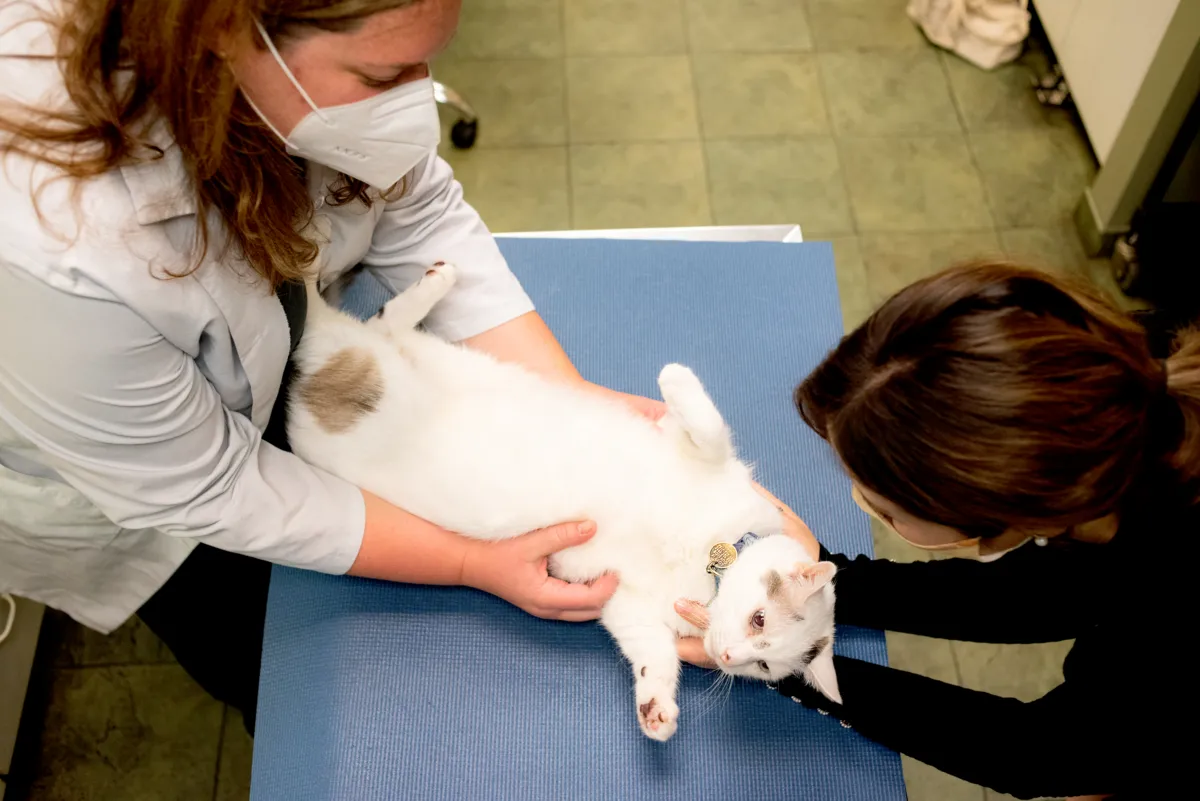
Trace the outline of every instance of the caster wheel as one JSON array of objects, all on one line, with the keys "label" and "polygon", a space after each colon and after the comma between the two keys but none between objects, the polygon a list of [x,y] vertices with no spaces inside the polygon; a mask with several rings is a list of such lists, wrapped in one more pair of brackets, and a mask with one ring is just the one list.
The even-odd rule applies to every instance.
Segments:
[{"label": "caster wheel", "polygon": [[1136,294],[1140,284],[1141,274],[1136,248],[1136,234],[1128,238],[1122,238],[1116,243],[1110,265],[1112,275],[1119,288],[1127,294]]},{"label": "caster wheel", "polygon": [[462,149],[470,149],[475,143],[478,131],[478,121],[472,121],[460,120],[453,125],[451,132],[451,141],[455,148]]}]

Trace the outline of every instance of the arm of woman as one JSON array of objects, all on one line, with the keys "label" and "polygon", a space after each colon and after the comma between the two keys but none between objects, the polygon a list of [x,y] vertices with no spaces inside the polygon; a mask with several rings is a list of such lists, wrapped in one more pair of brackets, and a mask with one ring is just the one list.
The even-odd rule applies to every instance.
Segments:
[{"label": "arm of woman", "polygon": [[37,448],[36,459],[78,490],[118,526],[202,540],[213,546],[296,567],[415,583],[468,584],[499,596],[536,615],[566,619],[592,619],[616,586],[615,576],[577,587],[553,580],[546,573],[547,555],[588,539],[595,528],[568,523],[501,543],[475,542],[432,525],[266,443],[249,419],[228,409],[192,359],[117,299],[85,298],[58,291],[22,273],[0,266],[0,419]]},{"label": "arm of woman", "polygon": [[1138,739],[1163,741],[1162,724],[1131,695],[1108,691],[1099,694],[1064,683],[1043,697],[1029,703],[966,689],[911,673],[839,656],[834,659],[843,705],[835,704],[796,676],[782,681],[778,689],[783,694],[835,716],[864,736],[952,775],[1021,798],[1102,794],[1137,785],[1136,767],[1147,748]]},{"label": "arm of woman", "polygon": [[34,449],[29,456],[80,492],[112,522],[127,529],[151,529],[274,562],[332,573],[344,573],[353,564],[362,542],[366,511],[358,488],[263,442],[257,428],[246,416],[228,409],[193,357],[163,335],[128,306],[94,286],[86,296],[51,287],[21,271],[0,265],[0,419]]},{"label": "arm of woman", "polygon": [[362,544],[349,573],[356,576],[423,584],[471,586],[502,598],[529,613],[542,618],[578,621],[595,619],[618,583],[616,576],[606,575],[588,584],[571,584],[548,576],[548,557],[557,551],[587,542],[596,532],[592,523],[566,523],[500,542],[485,542],[463,538],[363,491],[366,521]]},{"label": "arm of woman", "polygon": [[1036,546],[1029,544],[991,563],[959,558],[910,563],[899,563],[862,556],[851,558],[822,550],[822,556],[839,566],[835,581],[837,600],[835,611],[837,622],[946,639],[1001,643],[1034,643],[1072,639],[1093,621],[1094,610],[1107,584],[1103,580],[1103,546]]},{"label": "arm of woman", "polygon": [[584,380],[540,316],[508,266],[495,241],[475,210],[463,200],[462,189],[448,164],[438,156],[431,156],[412,171],[409,191],[387,205],[375,229],[370,247],[363,261],[387,286],[398,292],[417,280],[437,261],[451,261],[459,268],[459,279],[453,291],[436,306],[425,323],[427,329],[450,341],[461,342],[505,361],[516,362],[545,375],[582,385],[627,403],[654,420],[664,412],[660,402],[609,390]]}]

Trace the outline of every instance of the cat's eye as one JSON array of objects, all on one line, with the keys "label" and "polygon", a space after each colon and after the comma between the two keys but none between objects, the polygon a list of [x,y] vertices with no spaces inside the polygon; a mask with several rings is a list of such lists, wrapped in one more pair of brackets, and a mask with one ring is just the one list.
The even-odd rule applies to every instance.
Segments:
[{"label": "cat's eye", "polygon": [[759,660],[756,665],[764,672],[769,673],[769,668],[768,664],[764,661]]},{"label": "cat's eye", "polygon": [[757,631],[761,631],[764,627],[765,623],[765,614],[764,610],[757,610],[751,617],[750,622],[751,628]]}]

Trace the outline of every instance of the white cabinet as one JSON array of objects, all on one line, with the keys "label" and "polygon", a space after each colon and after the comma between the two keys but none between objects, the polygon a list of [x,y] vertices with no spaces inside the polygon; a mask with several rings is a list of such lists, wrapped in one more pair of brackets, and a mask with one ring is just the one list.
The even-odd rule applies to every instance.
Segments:
[{"label": "white cabinet", "polygon": [[1035,0],[1034,4],[1044,27],[1051,41],[1052,46],[1057,49],[1062,45],[1058,37],[1068,31],[1073,17],[1082,0]]},{"label": "white cabinet", "polygon": [[1138,92],[1180,0],[1035,0],[1035,5],[1064,73],[1097,157],[1103,165]]}]

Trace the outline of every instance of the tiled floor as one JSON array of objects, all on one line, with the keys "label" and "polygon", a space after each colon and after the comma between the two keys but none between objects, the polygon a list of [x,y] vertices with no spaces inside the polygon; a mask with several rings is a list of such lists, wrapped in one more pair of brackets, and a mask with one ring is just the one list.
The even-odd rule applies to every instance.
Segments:
[{"label": "tiled floor", "polygon": [[[1068,221],[1071,209],[1094,169],[1087,147],[1066,113],[1042,109],[1031,96],[1028,76],[1039,57],[988,74],[930,48],[904,16],[906,0],[464,0],[462,30],[435,72],[474,101],[482,117],[479,144],[469,152],[446,151],[472,200],[495,231],[606,227],[800,222],[808,238],[834,241],[846,325],[856,325],[882,299],[904,284],[960,258],[994,253],[1023,258],[1057,270],[1081,270],[1107,283],[1105,265],[1086,262]],[[247,796],[251,745],[235,716],[202,695],[146,630],[133,624],[107,640],[66,625],[52,675],[36,800],[242,799]],[[1056,683],[1065,646],[1007,647],[968,645],[889,635],[892,664],[975,688],[1032,699]],[[994,801],[1002,797],[906,760],[906,776],[913,801]],[[879,555],[910,560],[922,555],[889,537],[876,537]]]}]

